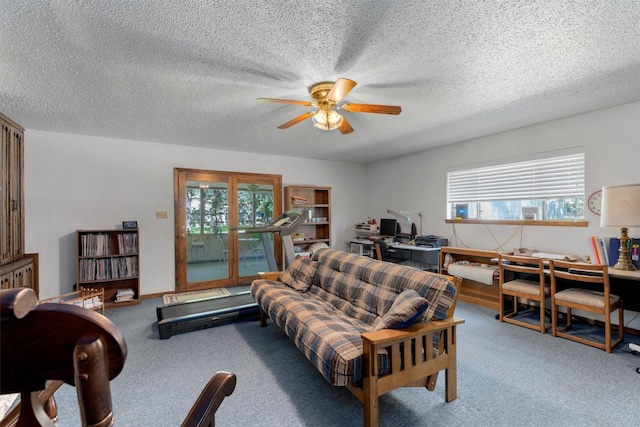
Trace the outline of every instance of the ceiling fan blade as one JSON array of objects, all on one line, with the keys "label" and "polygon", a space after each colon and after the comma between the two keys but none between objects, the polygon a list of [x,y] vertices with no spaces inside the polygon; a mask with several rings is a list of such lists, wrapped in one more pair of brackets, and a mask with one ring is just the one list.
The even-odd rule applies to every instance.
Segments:
[{"label": "ceiling fan blade", "polygon": [[353,132],[354,131],[353,129],[346,119],[343,116],[343,119],[339,127],[340,132],[343,134],[348,134]]},{"label": "ceiling fan blade", "polygon": [[358,84],[354,81],[349,79],[343,78],[339,78],[326,96],[326,100],[335,103],[339,102]]},{"label": "ceiling fan blade", "polygon": [[302,121],[311,117],[316,113],[314,112],[307,112],[279,126],[278,125],[278,129],[285,129],[290,127]]},{"label": "ceiling fan blade", "polygon": [[370,113],[383,114],[387,114],[396,115],[400,114],[402,110],[400,106],[379,105],[371,104],[345,104],[340,107],[343,111],[356,112]]},{"label": "ceiling fan blade", "polygon": [[265,98],[257,98],[256,101],[261,102],[281,103],[286,104],[290,104],[306,106],[313,106],[314,104],[310,102],[306,101],[288,100],[283,99]]}]

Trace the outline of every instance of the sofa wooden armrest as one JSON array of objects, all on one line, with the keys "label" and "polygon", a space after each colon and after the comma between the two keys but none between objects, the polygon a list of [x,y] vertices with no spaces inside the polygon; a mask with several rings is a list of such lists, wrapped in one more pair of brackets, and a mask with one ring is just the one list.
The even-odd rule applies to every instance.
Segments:
[{"label": "sofa wooden armrest", "polygon": [[[363,378],[361,386],[357,385],[348,386],[349,390],[364,404],[364,426],[378,426],[378,397],[400,387],[425,387],[431,390],[435,383],[433,376],[437,377],[438,371],[445,370],[445,398],[448,403],[457,398],[456,356],[456,326],[465,322],[463,319],[452,317],[443,320],[418,323],[406,329],[387,329],[363,333]],[[391,363],[389,373],[379,376],[378,352],[382,350],[388,352]],[[433,345],[433,333],[441,334],[439,351],[434,356]]]},{"label": "sofa wooden armrest", "polygon": [[282,272],[278,271],[276,272],[258,272],[260,279],[268,280],[272,280],[276,281]]}]

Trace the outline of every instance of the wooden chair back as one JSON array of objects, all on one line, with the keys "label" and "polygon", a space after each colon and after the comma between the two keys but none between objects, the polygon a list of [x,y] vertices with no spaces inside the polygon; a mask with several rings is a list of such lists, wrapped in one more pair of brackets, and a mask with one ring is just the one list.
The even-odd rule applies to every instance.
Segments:
[{"label": "wooden chair back", "polygon": [[1,393],[21,393],[19,425],[53,425],[49,415],[45,412],[43,403],[38,399],[39,392],[46,389],[48,380],[58,380],[58,385],[64,382],[77,388],[83,425],[113,425],[113,417],[109,381],[120,373],[126,360],[127,350],[123,337],[113,323],[99,313],[69,304],[48,303],[38,304],[34,291],[27,288],[14,288],[0,291],[1,329]]},{"label": "wooden chair back", "polygon": [[[122,371],[127,353],[125,341],[116,326],[101,314],[74,305],[58,303],[38,303],[34,290],[25,288],[0,290],[1,337],[0,358],[1,362],[0,393],[20,393],[20,402],[0,422],[1,427],[26,426],[55,426],[54,420],[58,411],[52,395],[64,383],[76,386],[82,425],[106,427],[114,424],[110,387],[110,381]],[[231,395],[236,386],[236,375],[221,371],[213,375],[184,420],[182,427],[215,427],[215,413],[225,397]]]},{"label": "wooden chair back", "polygon": [[[592,346],[611,352],[611,349],[624,340],[624,317],[623,302],[621,298],[611,293],[610,284],[607,265],[579,264],[556,260],[550,260],[549,265],[551,280],[552,310],[552,335],[561,337]],[[572,309],[599,314],[604,317],[605,331],[604,343],[582,336],[566,333],[572,326]],[[558,279],[585,284],[590,289],[583,289],[578,287],[564,290],[558,290]],[[618,339],[612,340],[612,332],[611,313],[618,309]],[[567,323],[565,327],[558,327],[558,305],[567,308]]]},{"label": "wooden chair back", "polygon": [[[551,325],[546,321],[545,312],[545,302],[550,293],[549,286],[545,284],[544,262],[542,258],[507,254],[501,253],[499,257],[499,320],[545,333]],[[522,313],[519,309],[520,300],[537,301],[538,324],[530,323],[517,317]],[[505,311],[506,295],[510,296],[512,300],[512,307],[510,312]]]}]

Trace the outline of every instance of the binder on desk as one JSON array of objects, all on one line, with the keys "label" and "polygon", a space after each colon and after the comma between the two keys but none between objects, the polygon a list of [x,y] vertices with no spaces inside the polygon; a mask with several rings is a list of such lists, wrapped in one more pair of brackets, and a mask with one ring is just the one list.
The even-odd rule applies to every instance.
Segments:
[{"label": "binder on desk", "polygon": [[608,248],[609,266],[614,266],[617,262],[619,255],[620,240],[618,238],[612,237],[609,240]]},{"label": "binder on desk", "polygon": [[[640,238],[631,238],[629,242],[629,254],[631,261],[636,267],[640,269]],[[609,266],[614,266],[617,262],[619,255],[620,242],[619,238],[612,237],[609,240],[608,248]]]}]

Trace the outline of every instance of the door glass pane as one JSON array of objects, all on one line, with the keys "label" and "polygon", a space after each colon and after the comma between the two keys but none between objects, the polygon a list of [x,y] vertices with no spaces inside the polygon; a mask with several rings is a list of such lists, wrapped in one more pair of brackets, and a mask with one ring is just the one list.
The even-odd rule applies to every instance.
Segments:
[{"label": "door glass pane", "polygon": [[226,182],[187,181],[186,197],[187,227],[187,283],[224,279],[229,277],[228,228],[228,191]]},{"label": "door glass pane", "polygon": [[261,233],[256,230],[273,222],[273,184],[240,183],[238,187],[238,256],[240,277],[252,276],[262,271],[270,271],[267,256],[273,257],[273,244],[274,237],[272,233]]}]

